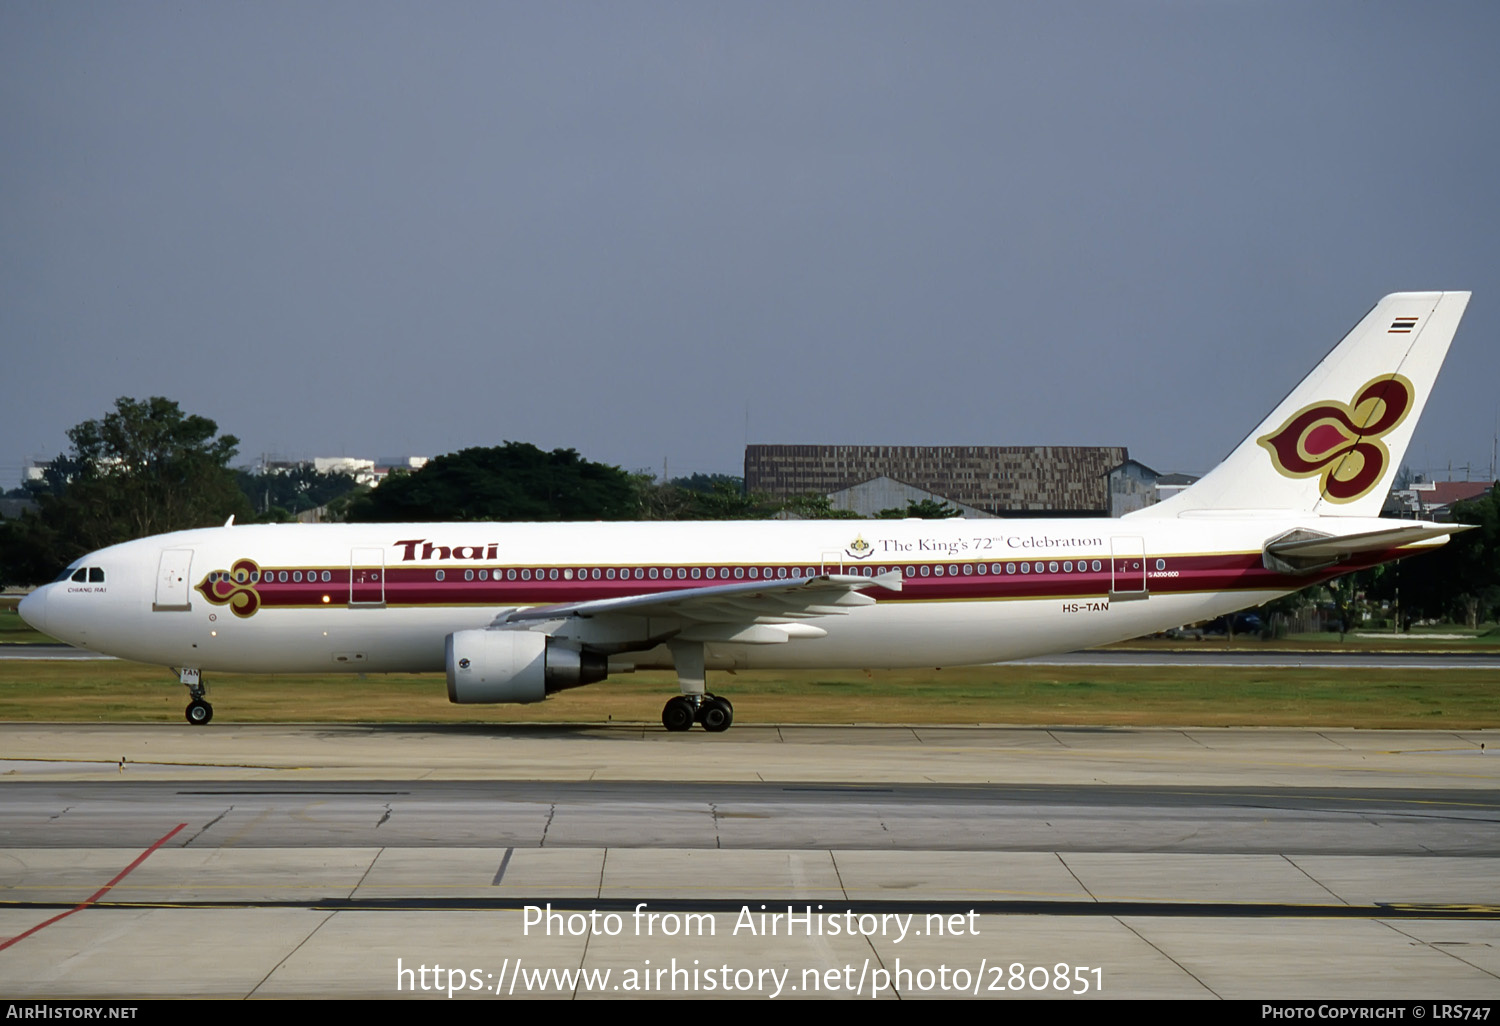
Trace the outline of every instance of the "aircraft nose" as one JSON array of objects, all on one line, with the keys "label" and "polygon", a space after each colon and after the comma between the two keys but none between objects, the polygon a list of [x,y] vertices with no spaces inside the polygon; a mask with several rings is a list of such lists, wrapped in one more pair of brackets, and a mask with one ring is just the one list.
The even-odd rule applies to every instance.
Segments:
[{"label": "aircraft nose", "polygon": [[25,622],[34,629],[43,633],[47,633],[45,615],[47,600],[50,589],[44,585],[22,599],[17,607],[17,611]]}]

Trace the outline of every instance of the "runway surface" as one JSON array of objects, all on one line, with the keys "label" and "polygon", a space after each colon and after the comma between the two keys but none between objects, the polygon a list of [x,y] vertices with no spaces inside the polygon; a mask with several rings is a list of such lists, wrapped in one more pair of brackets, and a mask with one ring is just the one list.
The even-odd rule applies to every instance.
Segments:
[{"label": "runway surface", "polygon": [[1321,668],[1364,669],[1428,669],[1494,671],[1500,668],[1500,655],[1492,651],[1394,652],[1353,651],[1347,652],[1245,651],[1164,651],[1092,650],[1018,660],[1015,665],[1052,666],[1174,667]]},{"label": "runway surface", "polygon": [[279,996],[536,996],[892,996],[1496,999],[1500,984],[1500,732],[769,727],[673,736],[649,727],[248,727],[3,725],[0,740],[0,989],[12,997]]}]

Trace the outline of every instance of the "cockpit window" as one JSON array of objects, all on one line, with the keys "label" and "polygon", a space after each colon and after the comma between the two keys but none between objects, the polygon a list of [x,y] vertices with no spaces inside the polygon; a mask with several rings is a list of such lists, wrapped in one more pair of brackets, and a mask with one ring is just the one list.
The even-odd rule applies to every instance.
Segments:
[{"label": "cockpit window", "polygon": [[97,567],[80,567],[70,566],[60,571],[53,582],[71,581],[77,583],[105,583],[105,577],[103,568]]}]

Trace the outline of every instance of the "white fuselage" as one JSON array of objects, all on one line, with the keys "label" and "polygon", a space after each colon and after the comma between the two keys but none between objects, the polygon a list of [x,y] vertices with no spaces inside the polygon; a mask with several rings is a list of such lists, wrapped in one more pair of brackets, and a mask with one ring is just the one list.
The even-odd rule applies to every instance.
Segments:
[{"label": "white fuselage", "polygon": [[[1333,570],[1293,578],[1264,568],[1260,551],[1267,540],[1297,527],[1352,534],[1385,522],[1284,513],[1173,519],[931,520],[599,523],[502,523],[239,526],[172,533],[103,549],[75,563],[103,580],[58,579],[22,603],[27,620],[67,643],[138,661],[219,672],[441,672],[449,633],[485,627],[516,608],[832,572],[870,576],[895,570],[905,579],[900,593],[869,589],[875,603],[815,619],[818,631],[775,644],[709,643],[703,651],[708,668],[863,668],[979,664],[1100,645],[1241,609],[1335,575]],[[672,665],[665,645],[610,655],[611,670]],[[1339,564],[1337,574],[1406,555],[1409,547]]]}]

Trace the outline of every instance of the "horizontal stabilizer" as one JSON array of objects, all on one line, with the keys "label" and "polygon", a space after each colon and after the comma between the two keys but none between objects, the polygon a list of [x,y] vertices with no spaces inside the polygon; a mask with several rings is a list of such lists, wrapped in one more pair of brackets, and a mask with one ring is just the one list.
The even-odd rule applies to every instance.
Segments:
[{"label": "horizontal stabilizer", "polygon": [[1426,548],[1442,544],[1452,535],[1471,529],[1472,525],[1424,523],[1403,524],[1379,530],[1340,536],[1305,530],[1292,531],[1268,541],[1263,548],[1264,562],[1267,568],[1282,572],[1305,573],[1336,563],[1358,554],[1415,546]]}]

